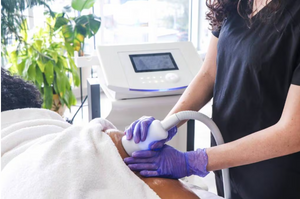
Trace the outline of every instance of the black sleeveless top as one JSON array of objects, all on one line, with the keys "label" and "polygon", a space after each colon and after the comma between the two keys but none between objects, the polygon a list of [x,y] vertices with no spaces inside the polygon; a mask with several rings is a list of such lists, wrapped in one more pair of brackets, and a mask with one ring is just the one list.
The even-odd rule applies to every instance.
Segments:
[{"label": "black sleeveless top", "polygon": [[[217,68],[217,72],[213,98],[213,119],[220,129],[226,143],[243,137],[260,130],[271,126],[278,122],[281,116],[289,88],[291,84],[300,85],[300,0],[288,0],[283,12],[281,16],[273,23],[260,23],[254,16],[251,28],[248,28],[246,23],[236,11],[224,20],[221,30],[213,33],[218,39]],[[230,173],[233,199],[239,198],[248,199],[267,199],[288,198],[286,199],[300,198],[300,152],[294,154],[249,165],[231,168]],[[221,194],[221,186],[220,174],[218,171],[216,176],[219,194]],[[267,11],[265,6],[260,12]]]}]

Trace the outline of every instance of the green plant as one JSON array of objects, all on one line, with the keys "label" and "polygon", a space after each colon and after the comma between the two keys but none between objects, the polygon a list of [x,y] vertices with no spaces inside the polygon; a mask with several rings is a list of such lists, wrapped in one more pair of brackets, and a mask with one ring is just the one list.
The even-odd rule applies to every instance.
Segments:
[{"label": "green plant", "polygon": [[2,47],[5,52],[5,48],[8,43],[9,40],[13,38],[13,39],[18,40],[22,40],[22,38],[20,34],[19,33],[23,26],[22,25],[23,22],[27,15],[22,13],[26,8],[30,8],[36,5],[43,5],[48,8],[50,14],[52,12],[46,2],[47,1],[37,0],[4,0],[2,1],[1,2],[1,41]]},{"label": "green plant", "polygon": [[[72,54],[73,50],[65,45],[64,39],[60,31],[53,31],[51,24],[54,26],[54,22],[48,17],[48,28],[40,28],[33,34],[32,38],[29,39],[25,31],[21,34],[25,40],[26,44],[20,50],[14,50],[10,53],[9,60],[11,64],[10,71],[14,73],[18,73],[23,79],[34,82],[41,92],[44,100],[43,107],[48,109],[52,108],[53,93],[58,94],[62,104],[66,104],[69,108],[72,105],[76,104],[76,99],[72,91],[71,86],[72,82],[77,87],[80,83],[77,72],[77,68],[70,54]],[[68,51],[72,52],[66,53]]]},{"label": "green plant", "polygon": [[[92,14],[79,16],[74,18],[68,16],[67,8],[65,11],[66,12],[55,14],[55,22],[54,31],[61,29],[63,35],[67,44],[72,46],[75,51],[82,51],[84,46],[84,40],[87,36],[89,38],[95,35],[99,29],[101,24],[101,18],[96,16]],[[88,0],[84,1],[80,0],[72,0],[72,8],[78,11],[85,9],[91,8],[94,4],[96,0]]]},{"label": "green plant", "polygon": [[[23,21],[21,27],[20,38],[23,38],[14,44],[15,48],[8,55],[8,60],[11,65],[10,70],[11,72],[16,73],[26,80],[34,82],[41,92],[43,96],[44,101],[43,108],[52,109],[53,99],[53,94],[57,94],[61,103],[69,107],[76,104],[76,99],[72,91],[71,85],[79,86],[80,82],[77,71],[78,71],[73,59],[74,55],[74,51],[79,51],[83,49],[85,38],[95,35],[101,24],[100,18],[93,15],[85,15],[73,18],[68,17],[67,13],[58,13],[48,12],[49,17],[47,19],[45,28],[39,28],[29,39],[27,32],[26,25],[26,21]],[[72,7],[77,9],[79,5],[80,10],[91,7],[94,3],[94,1],[87,0],[87,1],[72,1]]]}]

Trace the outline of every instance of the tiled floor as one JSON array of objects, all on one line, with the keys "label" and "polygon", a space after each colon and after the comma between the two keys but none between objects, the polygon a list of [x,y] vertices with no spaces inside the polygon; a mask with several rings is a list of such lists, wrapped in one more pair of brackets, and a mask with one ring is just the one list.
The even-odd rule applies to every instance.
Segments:
[{"label": "tiled floor", "polygon": [[[200,122],[195,122],[195,148],[206,148],[210,147],[210,132],[208,128],[203,124]],[[205,178],[202,178],[194,176],[187,179],[186,180],[191,183],[195,184],[211,192],[216,193],[216,189],[215,184],[214,175],[211,171]],[[87,99],[86,101],[83,106],[83,107],[77,114],[73,121],[73,124],[84,124],[88,123],[88,108]],[[81,103],[79,98],[76,106],[72,106],[71,111],[66,111],[64,116],[70,119],[73,117],[75,113],[78,109]],[[211,103],[209,103],[199,111],[203,113],[211,118]]]}]

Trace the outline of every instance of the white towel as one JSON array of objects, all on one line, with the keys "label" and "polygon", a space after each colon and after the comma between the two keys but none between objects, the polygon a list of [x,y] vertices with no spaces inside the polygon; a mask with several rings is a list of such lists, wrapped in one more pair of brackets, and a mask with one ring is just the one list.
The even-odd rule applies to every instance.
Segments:
[{"label": "white towel", "polygon": [[101,119],[94,120],[86,126],[72,126],[63,121],[56,113],[47,110],[37,109],[20,109],[1,113],[2,119],[1,144],[2,150],[1,154],[2,168],[1,197],[4,199],[24,199],[28,198],[33,199],[55,199],[66,198],[77,199],[102,198],[106,199],[135,198],[149,198],[154,199],[159,198],[156,193],[134,174],[129,169],[124,163],[111,139],[103,131],[110,128],[115,128],[112,124],[105,120]]}]

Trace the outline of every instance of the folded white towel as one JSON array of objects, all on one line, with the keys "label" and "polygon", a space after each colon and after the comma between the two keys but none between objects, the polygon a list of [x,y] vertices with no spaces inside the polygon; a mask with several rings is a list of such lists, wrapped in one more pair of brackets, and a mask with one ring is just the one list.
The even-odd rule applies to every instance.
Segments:
[{"label": "folded white towel", "polygon": [[51,111],[39,109],[21,109],[17,110],[2,112],[2,129],[1,134],[2,154],[2,172],[1,197],[5,199],[48,198],[54,199],[65,198],[79,199],[100,198],[108,199],[121,198],[159,198],[156,193],[134,174],[129,169],[124,163],[110,137],[102,132],[108,129],[115,128],[112,124],[105,120],[101,119],[94,120],[86,126],[71,126],[65,122],[57,115]]}]

